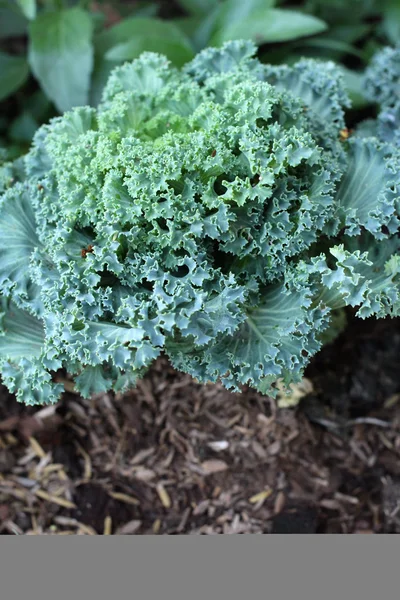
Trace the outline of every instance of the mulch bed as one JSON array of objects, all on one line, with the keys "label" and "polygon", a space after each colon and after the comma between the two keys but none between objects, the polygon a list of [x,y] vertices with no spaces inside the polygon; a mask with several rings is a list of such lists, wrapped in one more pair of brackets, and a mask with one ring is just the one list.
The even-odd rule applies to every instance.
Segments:
[{"label": "mulch bed", "polygon": [[306,373],[308,392],[297,408],[279,408],[274,400],[246,389],[242,394],[232,394],[218,385],[200,385],[173,370],[165,359],[160,359],[136,389],[124,395],[103,394],[88,400],[67,392],[57,406],[33,408],[20,406],[2,387],[0,391],[0,534],[159,534],[316,533],[369,533],[400,532],[400,320],[358,322],[314,360]]}]

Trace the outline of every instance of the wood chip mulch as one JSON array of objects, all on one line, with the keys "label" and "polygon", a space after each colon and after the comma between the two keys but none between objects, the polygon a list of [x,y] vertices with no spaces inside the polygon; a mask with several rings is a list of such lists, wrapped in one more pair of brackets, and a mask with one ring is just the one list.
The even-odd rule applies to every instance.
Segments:
[{"label": "wood chip mulch", "polygon": [[[2,387],[0,391],[0,533],[7,535],[185,534],[294,533],[367,533],[400,532],[400,374],[395,382],[393,374],[378,407],[361,416],[341,415],[328,405],[321,407],[321,378],[330,382],[328,370],[311,375],[311,392],[296,410],[279,408],[274,400],[248,390],[241,394],[230,393],[218,385],[198,385],[188,376],[176,373],[165,359],[160,359],[135,390],[123,395],[103,394],[88,400],[67,392],[59,405],[41,408],[21,407]],[[364,333],[357,342],[350,368],[358,374],[356,356],[362,359],[363,368],[370,368],[360,349],[369,348]],[[384,361],[386,370],[394,362],[374,343],[373,361]],[[399,328],[391,327],[393,356],[399,357],[400,339]]]}]

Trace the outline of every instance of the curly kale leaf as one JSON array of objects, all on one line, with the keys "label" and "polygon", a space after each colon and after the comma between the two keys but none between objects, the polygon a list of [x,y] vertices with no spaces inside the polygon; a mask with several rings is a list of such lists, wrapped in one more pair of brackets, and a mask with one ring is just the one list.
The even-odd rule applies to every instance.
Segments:
[{"label": "curly kale leaf", "polygon": [[395,48],[387,47],[377,53],[373,58],[370,65],[367,70],[365,80],[365,90],[367,98],[371,101],[381,105],[383,107],[387,107],[391,106],[399,100],[400,96],[400,46]]},{"label": "curly kale leaf", "polygon": [[[367,99],[379,106],[379,113],[376,120],[371,120],[370,124],[373,128],[373,135],[377,137],[382,141],[400,147],[400,45],[394,48],[387,47],[376,53],[366,71],[364,79],[364,88]],[[365,129],[362,124],[361,129]]]}]

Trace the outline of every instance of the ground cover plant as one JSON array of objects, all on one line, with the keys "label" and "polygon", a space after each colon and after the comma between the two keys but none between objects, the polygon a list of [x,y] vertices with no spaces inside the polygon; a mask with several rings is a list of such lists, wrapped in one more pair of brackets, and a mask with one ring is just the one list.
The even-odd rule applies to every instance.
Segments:
[{"label": "ground cover plant", "polygon": [[245,383],[271,395],[279,381],[287,385],[300,380],[311,357],[343,327],[343,307],[352,306],[360,318],[396,316],[399,310],[399,156],[395,98],[398,84],[398,51],[388,49],[376,57],[366,77],[366,95],[382,107],[377,120],[367,120],[350,136],[343,114],[349,103],[341,73],[334,64],[303,60],[291,66],[264,65],[255,57],[256,47],[250,41],[232,41],[220,48],[204,50],[179,70],[163,56],[149,53],[112,71],[98,108],[75,108],[38,130],[30,153],[12,163],[5,163],[1,170],[0,249],[0,286],[2,297],[1,373],[6,386],[26,403],[55,402],[64,388],[52,376],[62,368],[74,377],[76,389],[85,396],[110,389],[121,390],[134,385],[160,353],[165,352],[174,366],[203,382],[218,381],[236,391]]}]

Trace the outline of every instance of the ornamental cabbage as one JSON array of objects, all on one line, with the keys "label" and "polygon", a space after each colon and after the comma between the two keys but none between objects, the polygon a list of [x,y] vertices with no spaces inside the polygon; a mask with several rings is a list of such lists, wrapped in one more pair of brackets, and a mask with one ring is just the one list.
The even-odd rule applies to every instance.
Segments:
[{"label": "ornamental cabbage", "polygon": [[76,389],[85,396],[111,389],[120,391],[132,386],[160,354],[165,352],[174,366],[203,382],[221,381],[228,389],[237,390],[246,384],[272,394],[278,379],[287,385],[300,379],[306,365],[328,336],[338,310],[353,306],[360,318],[399,315],[399,245],[400,151],[390,142],[359,135],[347,139],[343,110],[349,105],[339,70],[332,64],[303,59],[293,66],[272,66],[259,63],[253,43],[235,40],[218,49],[206,49],[181,70],[172,67],[165,57],[150,53],[113,70],[98,108],[81,107],[53,120],[38,131],[29,154],[15,163],[5,163],[0,172],[0,368],[4,383],[26,404],[55,402],[64,388],[53,375],[62,368],[74,378]]}]

